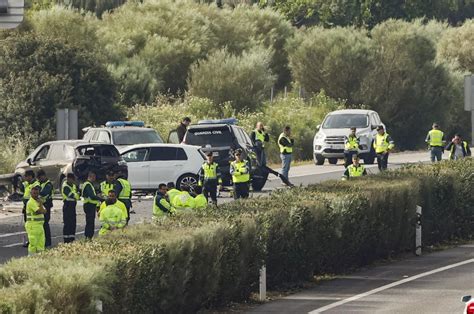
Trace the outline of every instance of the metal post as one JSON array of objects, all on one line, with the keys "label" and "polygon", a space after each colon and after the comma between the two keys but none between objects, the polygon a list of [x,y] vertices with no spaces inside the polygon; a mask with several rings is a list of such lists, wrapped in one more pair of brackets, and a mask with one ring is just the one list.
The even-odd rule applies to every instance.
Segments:
[{"label": "metal post", "polygon": [[259,301],[263,301],[262,302],[266,300],[266,266],[262,266],[262,267],[260,270],[259,289]]},{"label": "metal post", "polygon": [[284,89],[284,98],[287,98],[287,86],[285,86]]},{"label": "metal post", "polygon": [[422,252],[422,207],[417,205],[416,208],[416,230],[415,249],[416,249],[415,253],[417,256],[421,256]]},{"label": "metal post", "polygon": [[274,88],[272,85],[271,90],[270,101],[273,102],[274,94]]},{"label": "metal post", "polygon": [[65,120],[65,139],[68,140],[69,138],[69,109],[66,108],[64,112],[65,112],[64,116]]}]

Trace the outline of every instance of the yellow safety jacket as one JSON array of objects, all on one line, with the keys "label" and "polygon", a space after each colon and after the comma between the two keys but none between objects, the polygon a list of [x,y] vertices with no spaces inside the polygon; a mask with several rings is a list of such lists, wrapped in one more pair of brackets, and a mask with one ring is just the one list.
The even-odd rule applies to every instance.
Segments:
[{"label": "yellow safety jacket", "polygon": [[93,185],[90,181],[85,181],[82,186],[82,192],[83,200],[84,204],[88,204],[88,203],[92,204],[99,205],[100,201],[98,200],[93,199],[89,197],[85,197],[84,198],[85,194],[84,192],[87,186],[91,186],[90,187],[93,192],[95,196],[96,194],[95,189]]},{"label": "yellow safety jacket", "polygon": [[[454,159],[454,153],[456,149],[456,145],[453,144],[451,147],[449,155],[449,159]],[[466,152],[467,155],[468,149],[468,144],[465,140],[464,142],[463,140],[462,145],[464,147],[464,151]]]},{"label": "yellow safety jacket", "polygon": [[443,132],[439,130],[433,129],[428,132],[429,140],[429,145],[432,146],[442,147],[443,145],[443,140],[444,134]]},{"label": "yellow safety jacket", "polygon": [[293,147],[281,145],[280,142],[280,141],[282,138],[286,138],[288,142],[292,143],[291,142],[291,139],[284,135],[286,134],[282,133],[281,133],[278,139],[278,144],[280,149],[280,153],[287,153],[289,154],[293,152]]},{"label": "yellow safety jacket", "polygon": [[24,200],[29,200],[31,196],[31,190],[33,187],[40,186],[40,182],[36,180],[34,180],[34,181],[30,183],[26,181],[23,181],[22,183],[24,188],[23,199]]},{"label": "yellow safety jacket", "polygon": [[195,208],[195,202],[193,197],[186,191],[182,191],[174,197],[172,203],[173,207],[177,209],[191,209]]},{"label": "yellow safety jacket", "polygon": [[355,136],[350,135],[346,138],[345,149],[345,150],[352,151],[357,151],[359,147],[359,141],[357,137]]},{"label": "yellow safety jacket", "polygon": [[[114,205],[119,208],[122,212],[122,214],[127,220],[128,216],[127,209],[124,203],[117,199],[115,203],[111,205]],[[99,213],[108,206],[105,201],[103,202],[102,202],[99,208]]]},{"label": "yellow safety jacket", "polygon": [[262,148],[265,147],[265,135],[266,135],[264,131],[261,131],[257,129],[254,130],[255,134],[255,138],[256,140],[261,142],[262,144]]},{"label": "yellow safety jacket", "polygon": [[[124,214],[122,209],[116,204],[107,205],[100,211],[99,215],[99,219],[102,225],[98,235],[103,235],[108,233],[116,229],[122,229],[126,225],[126,221],[127,217]],[[126,215],[126,210],[125,213]]]},{"label": "yellow safety jacket", "polygon": [[109,183],[106,181],[104,181],[100,183],[100,190],[103,196],[106,197],[108,194],[110,190],[114,190],[115,188],[114,184],[113,183]]},{"label": "yellow safety jacket", "polygon": [[388,151],[389,150],[393,149],[394,145],[393,140],[392,142],[389,138],[389,134],[387,133],[382,134],[384,135],[377,134],[373,144],[374,150],[375,148],[376,153],[383,153]]},{"label": "yellow safety jacket", "polygon": [[[71,185],[69,185],[67,181],[64,181],[61,189],[61,193],[62,195],[63,201],[76,201],[80,199],[79,193],[77,192],[77,188],[75,184]],[[65,189],[67,187],[69,187],[70,191],[70,192],[66,194]]]},{"label": "yellow safety jacket", "polygon": [[154,198],[153,205],[153,218],[156,218],[175,213],[176,210],[174,208],[166,199],[165,196],[157,192]]},{"label": "yellow safety jacket", "polygon": [[118,179],[118,180],[122,186],[122,189],[119,195],[118,194],[118,199],[128,200],[131,199],[132,194],[131,191],[131,186],[129,181],[125,179],[121,178]]},{"label": "yellow safety jacket", "polygon": [[357,167],[352,164],[348,166],[349,177],[358,177],[363,176],[365,169],[365,167],[361,164]]},{"label": "yellow safety jacket", "polygon": [[30,198],[27,203],[26,208],[26,222],[32,224],[32,223],[36,224],[44,224],[44,214],[36,214],[40,207],[37,200]]},{"label": "yellow safety jacket", "polygon": [[203,194],[199,194],[194,198],[195,204],[195,208],[199,209],[203,209],[207,207],[208,203],[207,200]]},{"label": "yellow safety jacket", "polygon": [[209,162],[204,162],[202,166],[202,170],[199,177],[198,186],[202,186],[202,181],[213,180],[218,180],[218,184],[222,184],[222,180],[219,172],[218,171],[218,165],[215,161],[211,164],[207,163]]},{"label": "yellow safety jacket", "polygon": [[[49,194],[45,196],[41,197],[41,198],[43,202],[44,203],[49,200],[52,200],[54,193],[54,189],[52,188]],[[47,186],[45,185],[51,184],[50,180],[48,180],[40,184],[41,190],[42,190]],[[31,190],[30,191],[31,193]]]},{"label": "yellow safety jacket", "polygon": [[245,160],[239,162],[235,161],[231,162],[230,172],[232,176],[233,183],[242,183],[249,182],[250,180],[249,168],[248,164],[249,163]]}]

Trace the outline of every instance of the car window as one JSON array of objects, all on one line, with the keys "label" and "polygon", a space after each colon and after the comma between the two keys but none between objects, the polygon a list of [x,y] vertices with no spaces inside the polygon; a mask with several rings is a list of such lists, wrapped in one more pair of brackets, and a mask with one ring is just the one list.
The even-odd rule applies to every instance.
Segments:
[{"label": "car window", "polygon": [[177,155],[176,160],[188,160],[187,154],[186,153],[184,149],[182,148],[178,148],[177,151]]},{"label": "car window", "polygon": [[119,155],[118,151],[117,150],[114,146],[110,145],[98,146],[89,145],[85,146],[81,146],[77,148],[78,153],[83,156],[92,156],[111,157],[118,157]]},{"label": "car window", "polygon": [[126,129],[122,130],[114,130],[113,135],[114,145],[120,145],[124,146],[127,145],[144,144],[163,143],[162,139],[155,130],[151,129],[137,130],[129,130]]},{"label": "car window", "polygon": [[88,130],[84,135],[83,139],[87,141],[88,141],[92,140],[94,133],[94,131],[92,130]]},{"label": "car window", "polygon": [[51,146],[47,145],[42,148],[41,149],[37,154],[34,159],[34,161],[37,161],[42,160],[47,158],[50,148],[50,147]]},{"label": "car window", "polygon": [[233,128],[234,132],[235,136],[236,136],[237,142],[241,143],[245,143],[246,142],[244,137],[240,128],[235,127]]},{"label": "car window", "polygon": [[122,155],[122,158],[127,162],[142,162],[147,160],[149,150],[146,148],[142,148],[138,149],[135,149],[127,152]]},{"label": "car window", "polygon": [[97,141],[98,139],[99,133],[96,129],[95,131],[93,131],[90,138],[92,139],[90,140]]},{"label": "car window", "polygon": [[65,159],[64,152],[64,145],[62,144],[55,144],[51,145],[50,151],[48,159],[53,160],[63,160]]},{"label": "car window", "polygon": [[328,115],[324,121],[322,128],[326,129],[349,128],[353,127],[360,128],[366,128],[368,125],[368,116],[365,114],[332,114]]},{"label": "car window", "polygon": [[232,146],[234,137],[227,126],[223,126],[221,127],[201,128],[189,129],[186,134],[185,139],[185,143],[191,145],[195,145],[203,147],[209,146],[214,147],[219,147]]},{"label": "car window", "polygon": [[239,128],[240,131],[245,141],[244,142],[248,145],[252,145],[252,142],[249,136],[248,135],[243,129]]},{"label": "car window", "polygon": [[152,161],[159,161],[176,160],[177,156],[177,148],[171,147],[153,147],[152,146],[149,160]]},{"label": "car window", "polygon": [[100,131],[98,137],[97,141],[105,143],[109,143],[111,142],[110,140],[110,136],[108,132],[106,131]]},{"label": "car window", "polygon": [[176,144],[180,144],[179,141],[179,139],[178,134],[176,130],[169,132],[168,141],[168,143]]}]

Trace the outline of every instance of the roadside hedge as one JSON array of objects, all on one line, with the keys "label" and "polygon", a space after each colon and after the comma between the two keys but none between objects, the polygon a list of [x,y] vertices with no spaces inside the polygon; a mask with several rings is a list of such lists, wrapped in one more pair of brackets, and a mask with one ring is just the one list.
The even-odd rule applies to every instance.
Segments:
[{"label": "roadside hedge", "polygon": [[258,270],[266,263],[269,289],[289,283],[301,282],[319,274],[344,272],[377,260],[414,249],[415,205],[423,205],[424,246],[454,238],[470,238],[473,230],[474,197],[471,192],[474,181],[474,161],[471,159],[457,162],[445,162],[434,165],[417,165],[358,180],[342,182],[334,181],[308,187],[273,192],[271,197],[255,198],[223,205],[217,210],[208,209],[198,212],[183,213],[172,219],[166,219],[156,224],[144,223],[90,242],[78,242],[71,245],[63,245],[38,256],[13,260],[0,268],[0,308],[2,313],[33,312],[66,312],[89,313],[94,311],[98,300],[102,301],[104,313],[185,313],[245,300],[258,288]]}]

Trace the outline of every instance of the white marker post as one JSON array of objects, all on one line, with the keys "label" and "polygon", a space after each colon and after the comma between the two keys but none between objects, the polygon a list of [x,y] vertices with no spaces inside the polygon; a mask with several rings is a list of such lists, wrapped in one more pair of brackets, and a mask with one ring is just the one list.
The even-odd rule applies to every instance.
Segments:
[{"label": "white marker post", "polygon": [[415,253],[418,257],[422,255],[422,207],[417,205],[416,208],[416,228],[415,247]]},{"label": "white marker post", "polygon": [[266,299],[266,267],[265,265],[260,269],[259,288],[259,301],[264,302]]}]

